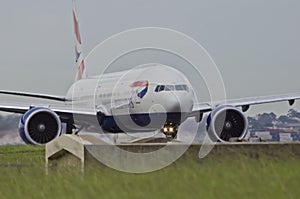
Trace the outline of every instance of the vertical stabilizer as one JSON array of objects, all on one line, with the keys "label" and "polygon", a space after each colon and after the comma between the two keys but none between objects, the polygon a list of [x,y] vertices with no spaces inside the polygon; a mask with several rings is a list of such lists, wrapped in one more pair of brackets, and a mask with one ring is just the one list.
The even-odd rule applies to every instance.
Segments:
[{"label": "vertical stabilizer", "polygon": [[82,43],[80,34],[79,27],[78,19],[76,9],[76,4],[75,0],[72,0],[73,6],[73,18],[74,24],[75,42],[76,40],[75,49],[75,59],[77,66],[77,75],[76,80],[79,80],[86,77],[85,70],[84,58],[82,52]]}]

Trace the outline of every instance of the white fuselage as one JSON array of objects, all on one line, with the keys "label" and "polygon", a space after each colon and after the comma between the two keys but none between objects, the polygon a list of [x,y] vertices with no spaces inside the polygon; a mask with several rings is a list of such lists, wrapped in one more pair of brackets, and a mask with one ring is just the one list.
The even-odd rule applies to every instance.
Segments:
[{"label": "white fuselage", "polygon": [[[73,100],[73,106],[77,106],[83,108],[87,108],[96,112],[102,112],[107,116],[111,116],[115,117],[119,116],[140,115],[150,114],[154,116],[158,114],[180,114],[181,121],[185,120],[188,114],[192,111],[194,95],[191,85],[184,75],[177,70],[164,65],[154,64],[150,66],[119,72],[110,73],[95,77],[80,80],[73,84],[66,97]],[[144,126],[145,130],[152,130],[157,127],[158,124]],[[134,123],[132,130],[136,129],[141,130],[139,125],[137,128]],[[156,119],[151,118],[153,122]],[[128,129],[131,129],[130,124]],[[130,118],[134,120],[136,118]]]}]

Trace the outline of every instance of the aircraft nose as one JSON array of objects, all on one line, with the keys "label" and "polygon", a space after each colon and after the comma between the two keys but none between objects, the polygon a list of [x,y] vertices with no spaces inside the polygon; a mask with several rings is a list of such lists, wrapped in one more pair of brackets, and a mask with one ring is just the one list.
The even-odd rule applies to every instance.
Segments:
[{"label": "aircraft nose", "polygon": [[167,112],[173,112],[190,113],[192,110],[193,105],[193,101],[192,97],[185,93],[172,93],[170,97],[166,100],[166,104],[165,108]]}]

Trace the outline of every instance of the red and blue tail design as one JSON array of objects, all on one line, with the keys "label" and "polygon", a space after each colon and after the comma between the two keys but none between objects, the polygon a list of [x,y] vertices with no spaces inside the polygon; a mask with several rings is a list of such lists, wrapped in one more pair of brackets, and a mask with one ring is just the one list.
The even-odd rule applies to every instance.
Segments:
[{"label": "red and blue tail design", "polygon": [[77,71],[78,69],[76,80],[81,80],[79,79],[85,78],[86,74],[85,73],[85,69],[84,58],[82,52],[82,43],[79,29],[78,16],[77,18],[76,5],[75,0],[72,0],[73,4],[73,12],[74,30],[76,43],[75,46],[75,52],[77,67]]}]

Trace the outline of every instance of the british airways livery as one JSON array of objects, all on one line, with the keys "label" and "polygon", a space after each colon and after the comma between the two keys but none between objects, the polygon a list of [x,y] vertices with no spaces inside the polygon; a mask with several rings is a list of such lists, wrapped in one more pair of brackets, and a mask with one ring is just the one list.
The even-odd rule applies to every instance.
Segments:
[{"label": "british airways livery", "polygon": [[40,145],[45,144],[58,137],[62,134],[63,126],[66,126],[66,133],[71,134],[77,133],[84,127],[90,126],[99,127],[104,132],[112,133],[131,132],[142,132],[161,131],[170,140],[176,138],[179,126],[186,120],[192,116],[199,123],[204,113],[209,113],[207,124],[208,133],[214,141],[226,142],[233,138],[244,138],[247,132],[248,122],[244,113],[252,105],[275,102],[286,101],[291,105],[300,97],[298,93],[292,94],[246,98],[229,100],[212,104],[211,102],[199,103],[195,100],[195,95],[190,82],[180,71],[168,66],[154,63],[124,71],[103,74],[96,77],[87,77],[84,59],[82,52],[82,46],[77,15],[75,7],[75,0],[73,0],[73,16],[74,24],[76,61],[78,70],[76,80],[65,96],[57,96],[33,93],[1,90],[0,94],[29,97],[52,100],[62,102],[62,105],[30,105],[14,103],[0,103],[0,111],[23,114],[19,124],[20,136],[26,143]]}]

